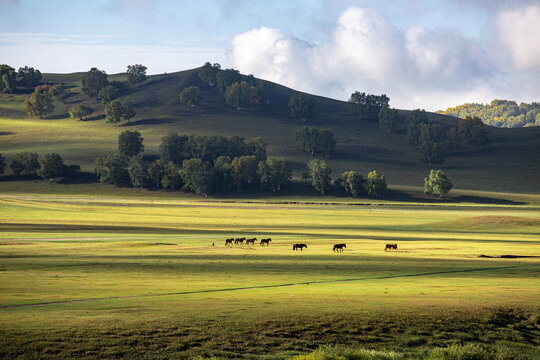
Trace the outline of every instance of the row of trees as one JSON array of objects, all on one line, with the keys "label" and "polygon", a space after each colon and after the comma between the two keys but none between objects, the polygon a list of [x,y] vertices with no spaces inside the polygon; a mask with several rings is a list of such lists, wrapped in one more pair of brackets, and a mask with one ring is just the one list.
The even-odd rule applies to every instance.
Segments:
[{"label": "row of trees", "polygon": [[335,149],[336,143],[333,132],[329,129],[319,129],[307,126],[303,126],[298,129],[295,134],[295,145],[301,150],[312,156],[316,154],[320,154],[327,157],[331,155]]},{"label": "row of trees", "polygon": [[[10,164],[10,168],[15,175],[22,176],[38,175],[45,179],[53,179],[71,176],[80,171],[80,166],[75,164],[71,165],[65,165],[61,156],[56,153],[50,153],[46,154],[41,157],[36,153],[30,152],[21,152],[14,155]],[[4,173],[6,165],[6,160],[0,153],[0,174]]]},{"label": "row of trees", "polygon": [[40,84],[42,79],[42,75],[40,71],[31,67],[26,66],[24,67],[20,67],[18,71],[14,71],[16,70],[9,65],[3,64],[0,67],[0,91],[7,93],[11,93],[17,90],[17,87],[24,87],[31,88],[36,86]]}]

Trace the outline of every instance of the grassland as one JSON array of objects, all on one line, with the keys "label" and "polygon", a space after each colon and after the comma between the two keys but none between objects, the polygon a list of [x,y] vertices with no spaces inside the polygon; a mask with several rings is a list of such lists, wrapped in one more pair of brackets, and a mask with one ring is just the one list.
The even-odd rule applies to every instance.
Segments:
[{"label": "grassland", "polygon": [[[540,329],[538,301],[540,288],[540,226],[537,196],[529,195],[518,204],[390,202],[365,201],[362,205],[334,199],[328,204],[303,201],[294,203],[288,199],[229,199],[165,198],[144,192],[140,197],[13,193],[0,195],[0,358],[92,358],[178,358],[206,356],[261,358],[284,358],[329,344],[397,352],[404,358],[421,358],[436,346],[473,343],[498,351],[503,348],[526,359],[536,359]],[[224,247],[223,239],[238,236],[272,237],[273,242],[270,247],[252,246]],[[308,243],[308,250],[293,253],[290,246],[296,242]],[[343,255],[331,252],[333,243],[348,243]],[[385,253],[383,249],[386,242],[399,243],[399,251]],[[533,256],[513,259],[497,258],[507,254]]]}]

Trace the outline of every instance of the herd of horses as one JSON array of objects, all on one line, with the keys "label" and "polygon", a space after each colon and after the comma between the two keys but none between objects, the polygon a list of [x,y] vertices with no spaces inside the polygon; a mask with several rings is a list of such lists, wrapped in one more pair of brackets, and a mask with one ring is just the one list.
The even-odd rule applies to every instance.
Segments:
[{"label": "herd of horses", "polygon": [[[242,245],[245,243],[247,245],[253,245],[257,242],[257,238],[247,238],[243,237],[241,238],[230,238],[225,240],[225,246]],[[333,248],[333,252],[343,252],[343,249],[347,247],[345,243],[335,244]],[[299,250],[302,251],[305,247],[307,250],[307,244],[301,243],[295,243],[291,249],[295,251]],[[398,248],[397,244],[386,244],[384,251],[391,251],[393,250],[397,252]],[[264,245],[269,246],[271,241],[271,237],[266,239],[260,239],[260,245],[262,246]]]}]

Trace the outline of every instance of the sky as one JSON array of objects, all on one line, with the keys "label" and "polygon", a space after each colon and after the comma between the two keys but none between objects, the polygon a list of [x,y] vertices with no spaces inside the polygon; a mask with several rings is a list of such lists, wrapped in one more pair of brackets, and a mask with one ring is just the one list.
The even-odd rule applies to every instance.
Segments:
[{"label": "sky", "polygon": [[220,63],[223,68],[233,67],[243,73],[279,83],[298,90],[347,101],[353,91],[389,95],[391,106],[404,109],[422,108],[433,111],[469,102],[487,103],[496,98],[527,102],[540,101],[540,0],[273,0],[21,0],[0,0],[3,16],[0,25],[0,62],[17,68],[28,65],[45,72],[66,73],[84,71],[96,66],[110,74],[124,72],[128,64],[145,64],[150,75],[199,67],[207,61]]}]

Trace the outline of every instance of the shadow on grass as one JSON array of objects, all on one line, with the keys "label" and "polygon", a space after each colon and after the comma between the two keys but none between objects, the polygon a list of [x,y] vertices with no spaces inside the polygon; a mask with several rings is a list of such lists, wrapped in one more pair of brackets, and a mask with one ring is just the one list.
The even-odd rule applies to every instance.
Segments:
[{"label": "shadow on grass", "polygon": [[59,184],[89,184],[96,183],[98,182],[96,177],[94,173],[88,172],[80,172],[76,174],[67,178],[61,179],[63,180],[58,181]]},{"label": "shadow on grass", "polygon": [[167,124],[175,121],[175,119],[171,118],[151,118],[147,119],[143,119],[130,122],[119,125],[119,126],[124,127],[132,126],[147,125]]},{"label": "shadow on grass", "polygon": [[396,201],[411,202],[431,204],[448,204],[471,203],[486,205],[526,205],[525,202],[496,198],[469,195],[453,196],[455,197],[449,196],[444,198],[426,197],[417,194],[396,190],[389,190],[385,199]]},{"label": "shadow on grass", "polygon": [[106,118],[105,114],[98,114],[100,115],[91,116],[84,118],[78,121],[86,122],[89,121],[94,121],[101,120]]},{"label": "shadow on grass", "polygon": [[7,131],[0,131],[0,136],[7,135],[12,135],[16,134],[15,132]]}]

